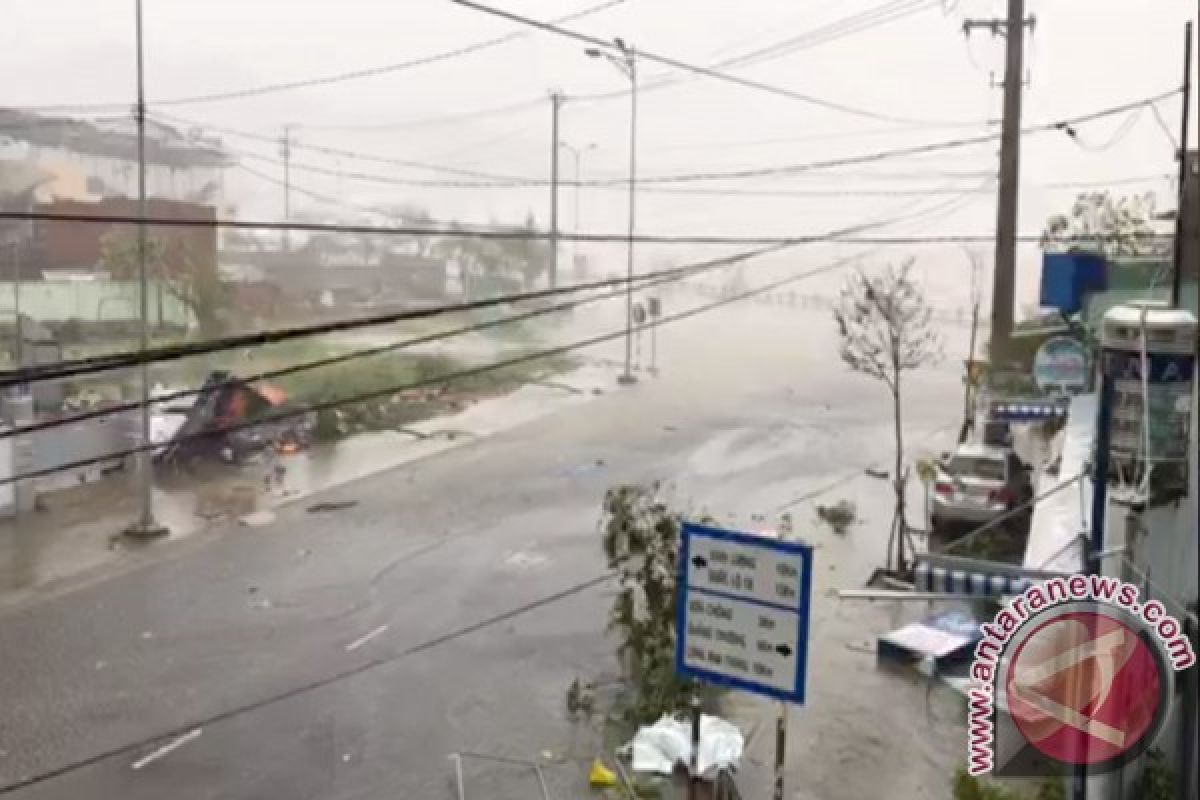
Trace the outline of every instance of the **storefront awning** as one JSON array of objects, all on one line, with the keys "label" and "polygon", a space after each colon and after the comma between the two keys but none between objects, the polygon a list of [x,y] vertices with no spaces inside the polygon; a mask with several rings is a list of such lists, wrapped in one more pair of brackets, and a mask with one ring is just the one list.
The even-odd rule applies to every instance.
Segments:
[{"label": "storefront awning", "polygon": [[1009,596],[1021,593],[1034,584],[1063,573],[1041,570],[1030,570],[1017,565],[954,556],[931,554],[919,554],[915,558],[914,585],[915,591],[942,592],[949,594],[995,597]]}]

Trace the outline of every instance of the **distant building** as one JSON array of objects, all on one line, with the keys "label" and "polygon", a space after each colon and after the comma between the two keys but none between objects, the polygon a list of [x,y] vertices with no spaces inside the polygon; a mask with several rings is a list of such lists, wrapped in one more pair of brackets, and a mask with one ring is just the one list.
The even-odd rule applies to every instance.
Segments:
[{"label": "distant building", "polygon": [[[40,115],[12,109],[0,109],[0,161],[18,161],[44,170],[54,175],[53,197],[88,200],[116,197],[134,198],[138,195],[137,137],[135,123],[127,117],[106,121],[91,121]],[[216,138],[147,120],[145,149],[147,196],[219,206],[223,198],[224,172],[236,162]],[[52,197],[40,197],[43,202]]]},{"label": "distant building", "polygon": [[[40,267],[41,272],[53,271],[94,272],[102,269],[101,256],[104,237],[116,230],[133,237],[136,233],[136,226],[125,223],[101,223],[55,220],[38,220],[34,226],[27,263]],[[190,225],[186,226],[150,225],[148,235],[167,242],[180,244],[186,253],[190,264],[199,269],[216,270],[217,254],[216,225]],[[138,201],[125,198],[107,198],[97,202],[83,202],[63,200],[34,204],[34,211],[77,216],[97,216],[123,218],[137,217]],[[216,210],[211,206],[154,198],[147,201],[147,213],[150,218],[178,220],[193,222],[216,222]]]}]

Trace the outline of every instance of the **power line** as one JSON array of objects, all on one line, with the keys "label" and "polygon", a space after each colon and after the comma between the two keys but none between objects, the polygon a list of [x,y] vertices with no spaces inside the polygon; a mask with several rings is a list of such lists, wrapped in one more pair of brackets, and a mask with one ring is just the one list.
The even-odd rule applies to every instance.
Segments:
[{"label": "power line", "polygon": [[[604,288],[622,283],[626,279],[614,278],[460,303],[272,331],[263,331],[207,341],[153,348],[138,352],[84,358],[10,371],[0,376],[0,388],[33,381],[66,378],[103,371],[126,368],[146,363],[178,359],[221,351],[269,344],[364,327],[376,326],[489,308],[499,305],[538,300],[590,289]],[[743,259],[760,255],[773,249],[826,240],[833,236],[846,235],[891,224],[905,217],[899,217],[854,226],[824,234],[777,240],[766,244],[764,251],[753,251],[716,260]],[[368,233],[396,232],[402,229],[367,226],[334,226],[315,223],[291,223],[272,225],[248,225],[235,221],[229,221],[221,227],[271,227],[279,229]],[[0,212],[0,218],[48,219],[102,222],[112,222],[116,217],[45,214],[26,212]],[[128,217],[127,221],[151,224],[181,224],[192,227],[213,226],[212,220],[153,220]],[[499,231],[472,231],[467,236],[487,238],[546,238],[549,234],[516,234]],[[623,241],[625,237],[616,236],[612,241]],[[411,229],[428,233],[427,229]]]},{"label": "power line", "polygon": [[[157,396],[152,400],[155,405],[197,395],[205,391],[243,383],[249,384],[392,352],[521,322],[577,308],[584,305],[624,296],[626,289],[619,288],[614,291],[573,300],[552,306],[481,322],[374,347],[354,351],[247,376],[241,376],[209,386],[181,390]],[[764,254],[764,249],[695,264],[642,274],[633,279],[636,289],[640,290],[680,280]],[[143,404],[139,401],[130,401],[82,412],[66,418],[52,419],[15,428],[0,430],[0,440],[138,409]],[[626,283],[626,278],[605,280],[606,287]]]},{"label": "power line", "polygon": [[[918,120],[882,114],[749,79],[642,50],[636,50],[637,57],[696,74],[819,106],[844,113],[885,121],[919,124],[931,124],[930,120]],[[537,20],[470,0],[449,0],[460,6],[592,45],[610,50],[620,50],[613,42],[563,28],[553,23]],[[975,122],[964,122],[963,125],[975,125]]]},{"label": "power line", "polygon": [[[181,441],[237,431],[343,406],[464,379],[499,370],[565,354],[624,337],[627,331],[622,329],[548,349],[524,354],[507,359],[454,372],[332,400],[307,404],[257,418],[229,424],[211,430],[182,435],[173,441]],[[839,268],[858,259],[860,255],[840,259],[829,264],[802,272],[713,302],[671,315],[667,315],[641,325],[643,329],[679,321]],[[69,470],[77,469],[159,449],[164,445],[146,442],[133,447],[0,479],[0,486],[19,481],[32,480]],[[755,258],[777,248],[768,248],[761,251],[739,254],[740,261]],[[0,380],[0,385],[10,385],[6,376]],[[356,321],[356,327],[363,327],[365,321]],[[42,380],[43,375],[31,379]]]},{"label": "power line", "polygon": [[[750,66],[790,54],[799,50],[836,40],[938,5],[937,0],[893,0],[881,6],[861,12],[742,55],[729,57],[709,65],[708,69],[721,69],[734,66]],[[651,79],[638,87],[639,94],[666,88],[696,79],[701,75],[694,74],[686,76],[666,75]],[[571,98],[577,102],[592,102],[614,99],[628,95],[630,90],[623,89],[607,92],[590,94]],[[907,124],[918,124],[924,127],[934,123],[907,121]],[[946,126],[954,127],[971,124],[955,122]]]},{"label": "power line", "polygon": [[[549,240],[553,235],[562,240],[592,243],[623,243],[631,240],[628,234],[561,232],[556,234],[513,226],[488,228],[380,226],[376,225],[293,221],[285,222],[221,219],[184,219],[88,214],[68,214],[49,212],[0,211],[0,220],[71,222],[132,225],[143,224],[162,227],[231,229],[238,230],[282,230],[315,233],[421,237],[470,238],[488,240]],[[948,234],[929,236],[861,238],[854,235],[820,234],[776,235],[772,236],[687,234],[637,234],[631,238],[637,243],[657,244],[723,245],[811,243],[818,241],[891,244],[949,243],[992,240],[993,234]],[[1115,238],[1121,234],[1097,234],[1084,237],[1099,240]],[[1024,234],[1017,238],[1026,241],[1040,240],[1038,235]],[[1150,234],[1145,238],[1170,238],[1173,234]],[[979,191],[975,187],[958,191],[969,195]]]},{"label": "power line", "polygon": [[[468,55],[523,38],[529,34],[522,32],[516,32],[456,48],[400,62],[310,78],[262,85],[218,92],[171,98],[150,103],[151,107],[190,105],[261,96],[267,94],[328,85],[394,73]],[[118,110],[128,108],[130,104],[104,103],[84,103],[76,104],[26,107],[37,111],[77,110]],[[607,0],[556,19],[556,23],[570,22],[595,14],[624,3],[629,0]]]},{"label": "power line", "polygon": [[[530,179],[518,176],[490,173],[464,169],[442,165],[357,152],[337,148],[294,141],[290,141],[289,146],[295,150],[304,150],[327,155],[386,165],[418,169],[492,181],[522,182]],[[223,134],[274,144],[278,142],[277,137],[202,123],[174,115],[157,113],[151,115],[176,123],[201,127]]]},{"label": "power line", "polygon": [[[400,321],[408,314],[421,312],[405,312],[398,315],[391,315],[256,334],[249,342],[246,337],[227,337],[223,340],[204,343],[183,347],[190,352],[180,352],[180,346],[133,353],[117,354],[24,369],[17,378],[11,373],[0,377],[0,387],[17,383],[125,368],[138,363],[166,360],[161,354],[168,353],[171,359],[267,343],[275,343],[289,339]],[[864,231],[927,215],[944,206],[944,202],[932,208],[894,217],[873,220],[816,237],[778,241],[760,248],[710,260],[638,276],[634,282],[650,281],[650,285],[675,280],[715,268],[726,266],[810,242]],[[540,292],[542,296],[597,288],[605,288],[625,283],[626,279],[615,278],[586,284],[579,284]],[[490,299],[479,303],[517,302],[537,292]],[[459,307],[444,306],[438,309],[425,309],[424,313],[449,313]],[[52,375],[42,374],[53,368],[72,370],[72,375]],[[112,407],[91,416],[101,416],[115,412]],[[264,334],[271,338],[266,342],[258,341]],[[41,427],[54,427],[52,422]],[[21,431],[32,430],[28,426]],[[67,421],[78,421],[77,417]]]},{"label": "power line", "polygon": [[533,98],[476,110],[414,120],[380,123],[346,124],[305,124],[294,126],[299,130],[365,133],[392,132],[442,126],[480,117],[491,117],[511,114],[542,106],[546,103],[545,95]]},{"label": "power line", "polygon": [[[765,167],[754,167],[735,170],[655,175],[639,178],[639,186],[660,183],[676,183],[743,179],[798,174],[923,155],[985,144],[999,140],[1001,134],[997,132],[835,158],[813,162]],[[398,178],[344,170],[336,170],[316,165],[291,162],[292,167],[324,175],[394,185],[484,189],[525,188],[550,185],[546,180],[482,181],[451,181]],[[1065,129],[1117,114],[1133,112],[1177,94],[1177,89],[1120,105],[1057,121],[1028,126],[1020,132],[1025,135]],[[627,185],[627,179],[561,180],[560,187],[609,187]],[[278,165],[282,162],[272,157],[254,153],[242,153],[247,157]]]},{"label": "power line", "polygon": [[608,572],[541,598],[386,656],[377,657],[363,664],[337,672],[327,677],[298,686],[284,692],[210,716],[202,721],[137,742],[113,748],[101,753],[0,787],[0,795],[10,794],[96,764],[160,740],[177,737],[199,727],[207,727],[279,703],[369,672],[515,618],[597,587],[611,579],[614,573]]}]

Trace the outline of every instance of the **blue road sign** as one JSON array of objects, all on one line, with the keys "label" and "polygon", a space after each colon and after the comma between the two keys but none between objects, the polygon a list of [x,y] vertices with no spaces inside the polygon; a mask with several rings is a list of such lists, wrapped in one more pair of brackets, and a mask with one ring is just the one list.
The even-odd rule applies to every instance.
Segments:
[{"label": "blue road sign", "polygon": [[682,529],[677,617],[676,670],[678,674],[798,704],[804,703],[811,590],[813,552],[810,545],[685,523]]}]

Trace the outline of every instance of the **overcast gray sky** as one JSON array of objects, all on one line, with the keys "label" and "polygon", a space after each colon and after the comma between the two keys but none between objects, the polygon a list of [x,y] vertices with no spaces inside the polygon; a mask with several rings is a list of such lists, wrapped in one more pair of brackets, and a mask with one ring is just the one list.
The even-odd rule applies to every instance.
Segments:
[{"label": "overcast gray sky", "polygon": [[[1003,15],[1000,0],[962,0],[951,6],[930,5],[888,23],[740,69],[737,74],[890,117],[977,124],[902,126],[700,77],[642,95],[638,171],[644,176],[807,162],[983,133],[1000,111],[1000,90],[988,84],[1002,72],[1003,43],[983,31],[964,38],[962,19]],[[555,88],[577,95],[622,89],[626,80],[610,65],[584,57],[581,44],[535,31],[515,41],[448,61],[365,79],[241,99],[160,108],[198,122],[277,137],[283,124],[295,124],[298,142],[544,179],[549,173],[549,103],[532,103]],[[513,24],[439,0],[146,0],[147,90],[151,107],[164,100],[400,62],[521,30]],[[901,233],[990,233],[994,226],[994,195],[980,191],[995,168],[997,146],[986,145],[801,176],[694,184],[693,188],[805,191],[816,194],[762,197],[640,194],[638,228],[647,233],[803,234],[953,201],[955,197],[881,194],[953,186],[967,192],[953,214],[888,229]],[[1183,23],[1197,9],[1194,0],[1027,0],[1038,24],[1028,46],[1027,124],[1055,120],[1167,91],[1181,83]],[[134,89],[133,0],[0,0],[4,46],[0,48],[1,104],[14,106],[132,101]],[[566,25],[603,38],[620,36],[639,48],[703,65],[755,50],[886,4],[884,0],[631,0]],[[1173,175],[1172,143],[1149,110],[1079,127],[1081,146],[1059,132],[1024,137],[1021,230],[1037,233],[1047,215],[1068,205],[1077,190],[1044,184]],[[547,190],[477,190],[400,187],[307,173],[302,167],[292,173],[295,184],[358,204],[388,202],[426,206],[435,217],[481,222],[546,216]],[[583,160],[584,177],[625,177],[629,100],[621,97],[601,102],[567,103],[561,137],[574,145],[598,144]],[[959,247],[922,249],[926,276],[948,302],[965,297],[965,259]],[[584,191],[581,229],[622,232],[627,205],[621,190]],[[280,189],[237,169],[228,184],[243,214],[280,215]],[[436,174],[296,151],[296,162],[400,178],[434,178]],[[491,0],[495,6],[548,20],[597,4],[600,0]],[[391,130],[341,131],[325,127],[397,125],[532,101],[522,110]],[[1022,298],[1029,299],[1040,254],[1036,247],[1022,247]],[[1161,208],[1173,208],[1170,181],[1154,180],[1114,188],[1159,191]],[[1178,128],[1180,103],[1175,97],[1157,106],[1173,136]],[[240,151],[276,157],[272,143],[227,138]],[[561,210],[564,228],[573,228],[573,195],[566,189]],[[788,255],[787,265],[826,257],[829,249]],[[673,71],[642,61],[643,82]],[[639,262],[648,267],[669,254],[644,247]],[[719,250],[672,250],[675,257],[715,255]],[[278,166],[248,159],[247,164],[278,177]],[[573,158],[564,157],[564,176],[573,172]],[[617,254],[599,247],[600,259]]]}]

